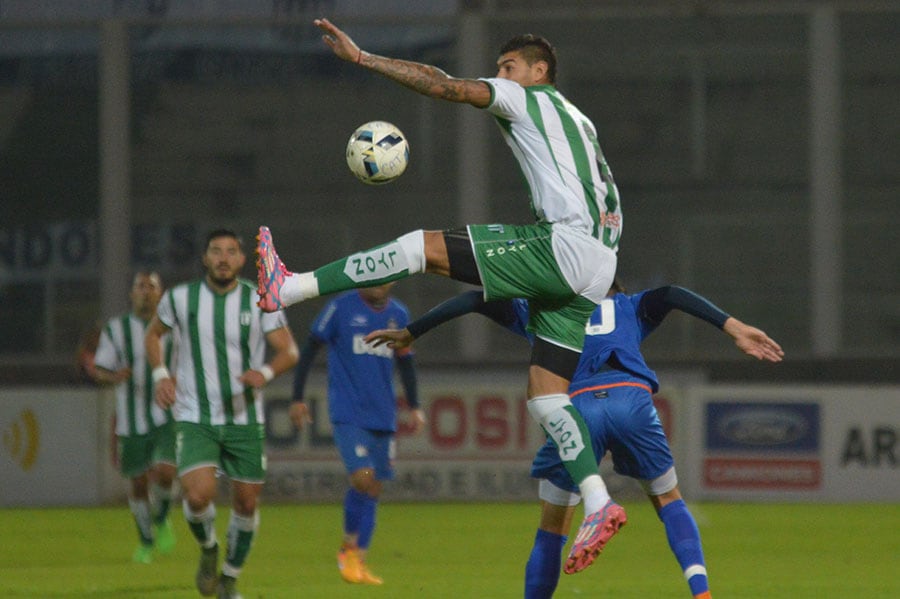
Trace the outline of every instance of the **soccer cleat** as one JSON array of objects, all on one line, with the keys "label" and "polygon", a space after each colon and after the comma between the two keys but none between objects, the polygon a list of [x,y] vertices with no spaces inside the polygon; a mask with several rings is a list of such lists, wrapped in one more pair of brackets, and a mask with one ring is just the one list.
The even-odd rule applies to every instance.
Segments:
[{"label": "soccer cleat", "polygon": [[376,585],[382,585],[384,581],[382,578],[377,576],[372,573],[364,563],[361,563],[361,578],[359,582],[363,584]]},{"label": "soccer cleat", "polygon": [[566,574],[571,574],[579,572],[591,565],[607,543],[628,520],[625,511],[622,507],[610,500],[601,509],[586,516],[580,527],[563,569]]},{"label": "soccer cleat", "polygon": [[156,538],[156,547],[160,554],[166,555],[171,553],[173,550],[176,542],[173,529],[168,519],[157,525]]},{"label": "soccer cleat", "polygon": [[339,570],[343,579],[347,582],[357,584],[379,585],[383,584],[383,579],[373,574],[361,559],[358,550],[354,548],[342,548],[337,555]]},{"label": "soccer cleat", "polygon": [[218,552],[219,548],[217,544],[210,548],[202,548],[198,569],[196,575],[196,585],[200,594],[204,596],[212,596],[217,593],[218,581],[217,572]]},{"label": "soccer cleat", "polygon": [[152,563],[153,559],[152,546],[142,544],[136,548],[132,556],[133,563],[148,564]]},{"label": "soccer cleat", "polygon": [[275,249],[271,233],[268,227],[262,225],[259,229],[257,249],[257,264],[258,287],[257,291],[259,298],[258,305],[264,312],[274,312],[284,308],[280,295],[281,287],[285,278],[293,274],[288,270],[280,259]]},{"label": "soccer cleat", "polygon": [[340,574],[343,580],[350,583],[360,583],[362,580],[362,563],[359,558],[357,550],[352,548],[342,548],[337,555],[338,566]]},{"label": "soccer cleat", "polygon": [[223,574],[219,577],[216,588],[217,599],[242,599],[242,595],[236,590],[236,579],[232,577]]}]

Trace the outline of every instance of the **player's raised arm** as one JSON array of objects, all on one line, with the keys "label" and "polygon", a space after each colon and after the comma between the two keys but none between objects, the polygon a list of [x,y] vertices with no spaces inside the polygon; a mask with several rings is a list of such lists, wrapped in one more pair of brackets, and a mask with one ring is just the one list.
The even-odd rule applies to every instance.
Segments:
[{"label": "player's raised arm", "polygon": [[339,58],[368,68],[414,91],[432,98],[461,103],[467,103],[480,108],[488,106],[491,100],[491,91],[488,84],[480,80],[455,78],[435,66],[416,62],[379,56],[362,50],[347,34],[333,24],[327,19],[323,18],[314,20],[314,24],[324,33],[323,40]]},{"label": "player's raised arm", "polygon": [[712,324],[733,338],[737,347],[745,353],[758,359],[773,362],[780,362],[784,355],[782,348],[761,330],[746,324],[727,313],[703,296],[689,289],[678,286],[664,286],[647,292],[641,300],[641,314],[643,319],[658,325],[673,308]]}]

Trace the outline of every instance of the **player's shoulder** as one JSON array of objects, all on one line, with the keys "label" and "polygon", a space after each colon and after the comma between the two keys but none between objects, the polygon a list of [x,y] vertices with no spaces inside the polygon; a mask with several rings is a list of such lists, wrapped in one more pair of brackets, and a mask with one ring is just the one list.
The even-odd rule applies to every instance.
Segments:
[{"label": "player's shoulder", "polygon": [[345,307],[358,304],[363,302],[363,301],[357,289],[346,291],[336,295],[327,302],[326,306]]},{"label": "player's shoulder", "polygon": [[616,307],[621,310],[635,311],[639,305],[641,300],[646,293],[646,289],[636,293],[630,294],[621,292],[614,295],[612,299]]},{"label": "player's shoulder", "polygon": [[524,97],[527,88],[514,81],[508,79],[493,77],[478,79],[490,86],[491,92],[491,104],[495,103],[498,98],[506,98],[512,96],[520,96]]},{"label": "player's shoulder", "polygon": [[127,321],[131,318],[131,312],[121,312],[107,319],[105,323],[104,327],[113,327],[117,326],[121,323]]},{"label": "player's shoulder", "polygon": [[174,296],[180,293],[184,293],[187,289],[195,288],[203,284],[203,279],[195,279],[193,280],[184,281],[171,286],[163,293],[163,296]]},{"label": "player's shoulder", "polygon": [[257,284],[250,280],[245,278],[239,277],[237,280],[240,287],[244,288],[248,288],[255,291],[257,288]]},{"label": "player's shoulder", "polygon": [[357,305],[357,300],[358,294],[356,290],[351,290],[333,296],[327,299],[326,303],[322,306],[317,315],[315,320],[322,326],[327,322],[331,321],[336,313],[340,317],[349,310],[354,310]]}]

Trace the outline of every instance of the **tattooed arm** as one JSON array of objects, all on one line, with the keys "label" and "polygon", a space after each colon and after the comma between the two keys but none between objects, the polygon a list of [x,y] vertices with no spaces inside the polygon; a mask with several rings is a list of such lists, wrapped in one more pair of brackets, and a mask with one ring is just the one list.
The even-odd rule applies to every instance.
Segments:
[{"label": "tattooed arm", "polygon": [[491,91],[488,84],[480,80],[455,78],[436,67],[416,62],[379,56],[361,50],[349,36],[326,19],[315,19],[314,24],[324,32],[323,39],[338,57],[346,61],[356,63],[376,72],[414,91],[432,98],[461,103],[467,103],[480,108],[488,106],[491,100]]}]

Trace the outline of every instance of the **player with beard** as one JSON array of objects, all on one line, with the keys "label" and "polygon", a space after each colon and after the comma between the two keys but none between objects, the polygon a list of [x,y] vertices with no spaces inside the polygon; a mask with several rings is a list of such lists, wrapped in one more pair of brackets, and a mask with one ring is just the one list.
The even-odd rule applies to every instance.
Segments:
[{"label": "player with beard", "polygon": [[[163,408],[171,408],[176,422],[176,461],[184,499],[184,513],[190,529],[202,548],[196,582],[200,595],[227,598],[239,597],[234,585],[249,552],[259,521],[257,505],[265,476],[263,388],[276,376],[293,368],[298,359],[298,349],[283,313],[266,314],[257,306],[254,286],[238,277],[247,259],[238,236],[232,231],[221,228],[209,233],[202,260],[207,276],[174,287],[163,296],[145,335],[147,359],[152,367],[156,403]],[[217,576],[218,544],[214,528],[217,468],[231,479],[232,511],[227,534],[228,544],[221,574]],[[174,373],[167,371],[160,350],[160,337],[170,331],[179,350]],[[267,344],[272,353],[269,363],[265,362]]]}]

